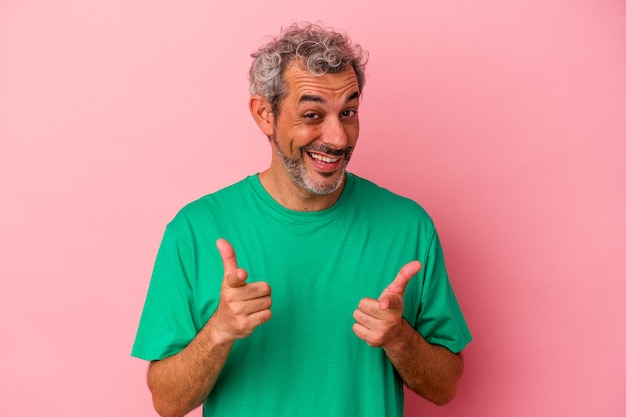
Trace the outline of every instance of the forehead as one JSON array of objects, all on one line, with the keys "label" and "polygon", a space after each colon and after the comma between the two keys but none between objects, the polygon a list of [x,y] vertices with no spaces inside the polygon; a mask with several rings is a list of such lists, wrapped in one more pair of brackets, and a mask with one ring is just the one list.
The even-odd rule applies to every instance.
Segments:
[{"label": "forehead", "polygon": [[327,73],[323,75],[316,75],[312,74],[300,64],[292,64],[285,72],[285,81],[287,89],[287,94],[285,99],[300,101],[302,97],[318,97],[324,101],[334,99],[344,99],[359,93],[357,77],[354,69],[350,66],[344,71],[336,73]]}]

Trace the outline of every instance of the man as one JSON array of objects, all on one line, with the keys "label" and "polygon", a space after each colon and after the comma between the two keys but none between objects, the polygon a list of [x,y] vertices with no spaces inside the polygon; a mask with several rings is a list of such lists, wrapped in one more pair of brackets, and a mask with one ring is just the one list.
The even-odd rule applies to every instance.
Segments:
[{"label": "man", "polygon": [[203,403],[205,416],[400,416],[403,412],[403,384],[438,405],[452,400],[464,364],[460,353],[471,338],[448,280],[437,234],[429,217],[419,205],[345,171],[359,134],[358,110],[364,82],[365,54],[344,35],[316,25],[292,26],[253,55],[254,60],[250,72],[250,112],[270,143],[273,157],[268,169],[186,206],[167,227],[160,248],[132,355],[149,360],[148,382],[155,408],[161,416],[181,416]]}]

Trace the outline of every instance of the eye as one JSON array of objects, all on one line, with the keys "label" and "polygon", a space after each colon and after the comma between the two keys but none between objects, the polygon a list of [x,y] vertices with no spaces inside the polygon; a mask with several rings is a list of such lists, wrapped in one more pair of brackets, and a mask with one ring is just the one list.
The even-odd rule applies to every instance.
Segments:
[{"label": "eye", "polygon": [[306,113],[302,116],[306,119],[313,120],[319,118],[319,115],[315,113]]},{"label": "eye", "polygon": [[341,113],[341,115],[343,118],[347,118],[354,117],[357,113],[357,111],[355,110],[346,110]]}]

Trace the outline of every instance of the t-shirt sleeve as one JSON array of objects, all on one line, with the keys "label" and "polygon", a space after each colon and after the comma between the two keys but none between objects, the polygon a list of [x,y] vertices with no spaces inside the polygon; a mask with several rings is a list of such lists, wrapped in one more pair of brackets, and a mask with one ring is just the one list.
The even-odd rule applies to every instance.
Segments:
[{"label": "t-shirt sleeve", "polygon": [[180,237],[175,228],[170,224],[166,229],[156,259],[150,284],[131,355],[146,360],[159,360],[177,353],[186,347],[198,332],[196,321],[196,313],[194,308],[192,284],[195,273],[193,259],[193,248]]},{"label": "t-shirt sleeve", "polygon": [[429,343],[444,346],[453,352],[457,353],[463,350],[472,339],[471,334],[464,318],[456,297],[448,278],[441,245],[437,234],[434,230],[426,258],[422,261],[423,283],[422,293],[415,328]]}]

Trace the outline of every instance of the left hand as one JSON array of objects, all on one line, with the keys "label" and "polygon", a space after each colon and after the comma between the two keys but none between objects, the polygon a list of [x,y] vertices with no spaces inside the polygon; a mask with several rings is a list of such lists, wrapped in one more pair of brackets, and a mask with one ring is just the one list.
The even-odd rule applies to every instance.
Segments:
[{"label": "left hand", "polygon": [[403,266],[398,274],[388,287],[382,292],[378,299],[364,298],[359,302],[358,308],[353,315],[356,322],[353,326],[353,330],[356,335],[373,347],[384,347],[398,340],[402,326],[402,317],[404,302],[404,295],[408,282],[421,268],[421,263],[417,261],[412,261]]}]

